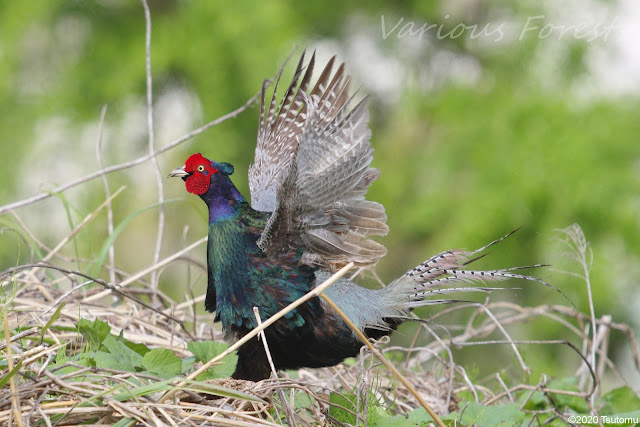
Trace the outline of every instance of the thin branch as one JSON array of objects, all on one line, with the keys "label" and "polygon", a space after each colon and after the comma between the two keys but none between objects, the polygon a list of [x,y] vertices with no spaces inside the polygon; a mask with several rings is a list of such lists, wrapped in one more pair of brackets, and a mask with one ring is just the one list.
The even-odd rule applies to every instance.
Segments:
[{"label": "thin branch", "polygon": [[591,391],[585,395],[589,397],[593,395],[598,384],[596,374],[593,367],[588,362],[588,358],[573,344],[567,340],[549,340],[545,341],[539,340],[486,340],[488,341],[465,342],[463,343],[455,342],[454,345],[459,347],[483,345],[510,344],[508,345],[521,344],[548,345],[565,345],[574,350],[587,366],[591,375],[593,383]]},{"label": "thin branch", "polygon": [[[296,426],[294,413],[288,404],[283,390],[280,387],[278,390],[279,396],[281,400],[282,407],[285,413],[285,417],[287,421],[290,426]],[[278,377],[277,371],[273,362],[271,354],[264,330],[260,332],[260,338],[261,338],[270,367],[275,378],[277,379]],[[258,307],[253,306],[253,311],[257,321],[259,327],[262,323],[261,316],[260,316]],[[277,407],[273,406],[276,410],[277,412]],[[277,413],[278,418],[281,416]]]},{"label": "thin branch", "polygon": [[[119,287],[124,287],[138,280],[153,271],[159,269],[173,261],[181,257],[186,253],[198,246],[207,241],[207,237],[206,236],[168,257],[142,270],[126,279],[118,284]],[[87,302],[96,300],[111,294],[111,289],[106,290],[101,292],[84,298],[83,302]]]},{"label": "thin branch", "polygon": [[[480,306],[484,311],[488,317],[490,317],[497,327],[502,333],[509,341],[513,341],[512,339],[504,327],[498,320],[491,311],[485,304]],[[515,343],[514,342],[511,346],[522,368],[527,374],[531,374],[531,370],[526,364]]]},{"label": "thin branch", "polygon": [[[21,339],[28,336],[34,335],[38,332],[38,328],[34,327],[29,329],[28,329],[12,336],[10,337],[9,342],[13,342]],[[0,343],[0,350],[2,350],[7,346],[7,342],[6,341],[2,343]]]},{"label": "thin branch", "polygon": [[[81,223],[76,226],[72,232],[60,241],[57,246],[52,249],[42,260],[43,263],[47,262],[63,247],[78,233],[88,224],[93,221],[107,204],[109,203],[123,191],[125,187],[121,186],[115,193],[109,197],[101,204],[91,213],[86,216]],[[36,268],[30,273],[35,276],[39,268]]]},{"label": "thin branch", "polygon": [[[156,242],[153,258],[153,264],[159,262],[164,230],[165,218],[163,177],[155,154],[154,147],[153,110],[152,84],[151,61],[151,17],[149,8],[146,0],[141,0],[144,9],[145,21],[145,42],[147,109],[148,145],[151,161],[155,175],[158,195],[158,220]],[[152,300],[157,303],[158,270],[151,271],[150,283],[153,291]]]},{"label": "thin branch", "polygon": [[[101,110],[98,130],[98,134],[96,148],[97,161],[100,168],[103,169],[104,165],[102,153],[103,127],[107,110],[107,105],[104,105]],[[113,218],[113,212],[111,200],[111,193],[108,180],[105,174],[102,177],[106,197],[109,201],[107,204],[107,226],[108,236],[111,237],[114,231]],[[109,262],[111,266],[109,269],[109,276],[110,282],[115,283],[116,279],[115,272],[115,250],[114,245],[110,245],[108,249]]]},{"label": "thin branch", "polygon": [[[36,264],[27,264],[10,268],[0,273],[0,281],[5,279],[6,276],[11,276],[20,271],[31,269],[52,269],[68,275],[75,275],[87,279],[108,289],[108,292],[113,292],[138,304],[180,325],[189,338],[193,340],[193,337],[186,328],[184,322],[166,313],[162,310],[158,309],[135,298],[120,290],[120,286],[105,282],[104,280],[96,278],[78,271],[73,271],[57,266],[40,263]],[[79,288],[86,285],[84,282]],[[68,293],[64,295],[69,295],[72,293]]]},{"label": "thin branch", "polygon": [[[269,348],[268,343],[266,340],[266,336],[263,329],[259,335],[263,342],[263,344],[267,358],[269,364],[273,374],[274,374],[274,378],[278,379],[277,371],[273,362],[271,354]],[[257,321],[259,327],[262,323],[261,316],[260,316],[258,307],[253,306],[253,311]]]},{"label": "thin branch", "polygon": [[[12,407],[12,411],[15,417],[18,427],[22,427],[23,425],[21,413],[22,413],[20,406],[20,400],[15,381],[16,375],[11,375],[9,380],[11,393]],[[11,346],[11,338],[8,320],[7,311],[3,309],[3,318],[4,334],[6,343],[7,355],[6,359],[7,363],[8,372],[11,373],[13,366]]]},{"label": "thin branch", "polygon": [[360,339],[379,360],[396,376],[434,420],[439,427],[445,427],[444,423],[425,401],[416,390],[401,373],[397,370],[393,364],[386,359],[371,343],[367,337],[363,333],[326,294],[320,292],[320,297],[337,313]]},{"label": "thin branch", "polygon": [[143,163],[152,158],[169,150],[202,133],[212,127],[232,118],[236,117],[252,105],[258,98],[261,92],[260,91],[255,94],[243,105],[237,109],[214,120],[173,141],[167,145],[151,153],[130,161],[111,166],[86,175],[63,185],[57,187],[47,192],[43,192],[28,198],[2,206],[0,206],[0,215],[12,210],[35,203],[99,177],[113,172],[130,168]]}]

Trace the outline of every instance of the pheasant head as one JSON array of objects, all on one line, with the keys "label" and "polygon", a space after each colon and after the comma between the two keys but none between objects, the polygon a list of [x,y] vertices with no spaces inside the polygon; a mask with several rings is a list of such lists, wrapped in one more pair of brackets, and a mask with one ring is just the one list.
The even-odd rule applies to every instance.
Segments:
[{"label": "pheasant head", "polygon": [[229,177],[234,172],[234,168],[230,163],[212,161],[206,158],[199,153],[190,156],[186,161],[184,166],[174,169],[169,175],[169,177],[181,177],[185,182],[186,190],[189,192],[199,196],[205,201],[209,208],[210,216],[210,222],[226,217],[234,211],[234,206],[239,202],[246,201],[233,184]]}]

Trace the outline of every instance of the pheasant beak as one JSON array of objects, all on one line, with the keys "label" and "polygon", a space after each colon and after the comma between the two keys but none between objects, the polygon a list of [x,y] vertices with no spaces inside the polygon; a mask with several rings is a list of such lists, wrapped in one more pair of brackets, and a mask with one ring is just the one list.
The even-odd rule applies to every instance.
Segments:
[{"label": "pheasant beak", "polygon": [[189,173],[185,171],[185,167],[183,166],[173,170],[169,173],[168,177],[185,177],[189,175]]}]

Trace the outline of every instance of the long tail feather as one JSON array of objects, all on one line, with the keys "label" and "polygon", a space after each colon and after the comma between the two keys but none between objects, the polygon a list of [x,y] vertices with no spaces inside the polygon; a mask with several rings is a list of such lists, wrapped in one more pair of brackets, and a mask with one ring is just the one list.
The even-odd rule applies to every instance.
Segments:
[{"label": "long tail feather", "polygon": [[[470,301],[454,297],[456,294],[485,293],[501,290],[512,290],[521,288],[486,286],[490,282],[497,282],[512,279],[541,283],[557,291],[566,298],[563,293],[542,279],[524,274],[515,273],[515,271],[545,267],[541,264],[488,270],[472,270],[468,268],[470,264],[486,255],[482,252],[513,234],[516,230],[474,251],[454,250],[445,251],[429,258],[394,281],[386,287],[374,291],[364,290],[351,282],[345,281],[344,286],[359,288],[360,290],[349,289],[349,292],[341,292],[337,287],[335,297],[340,299],[342,295],[352,295],[361,294],[356,305],[352,300],[343,304],[357,320],[356,324],[363,328],[376,329],[390,328],[404,321],[409,311],[417,307]],[[447,298],[450,294],[453,298]]]},{"label": "long tail feather", "polygon": [[[409,271],[385,288],[388,298],[412,308],[427,305],[433,305],[435,301],[427,299],[436,295],[444,295],[462,292],[478,292],[485,293],[501,289],[515,289],[483,286],[477,285],[509,279],[515,279],[540,283],[553,289],[571,302],[564,293],[540,278],[523,274],[513,273],[519,270],[540,268],[547,266],[542,264],[487,270],[472,270],[467,268],[470,264],[487,255],[484,251],[515,233],[517,229],[474,251],[450,250],[437,254]],[[471,285],[467,287],[459,287],[460,284]]]}]

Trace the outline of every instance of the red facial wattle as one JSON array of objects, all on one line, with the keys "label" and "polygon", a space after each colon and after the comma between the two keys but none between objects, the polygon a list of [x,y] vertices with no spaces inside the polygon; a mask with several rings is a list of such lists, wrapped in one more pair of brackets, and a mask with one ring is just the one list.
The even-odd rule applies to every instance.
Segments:
[{"label": "red facial wattle", "polygon": [[207,192],[209,188],[212,174],[220,172],[212,166],[212,162],[204,157],[199,153],[196,153],[189,157],[185,163],[184,170],[190,174],[185,181],[187,191],[197,195],[201,195]]}]

